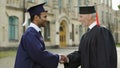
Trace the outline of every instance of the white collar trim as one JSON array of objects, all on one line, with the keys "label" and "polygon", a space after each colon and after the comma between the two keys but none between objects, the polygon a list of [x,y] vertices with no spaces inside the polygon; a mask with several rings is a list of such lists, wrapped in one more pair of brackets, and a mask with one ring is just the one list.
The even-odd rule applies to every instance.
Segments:
[{"label": "white collar trim", "polygon": [[91,29],[95,26],[96,26],[96,21],[95,21],[88,27]]},{"label": "white collar trim", "polygon": [[29,27],[33,27],[37,32],[41,31],[41,28],[40,28],[35,24],[31,22],[29,26]]}]

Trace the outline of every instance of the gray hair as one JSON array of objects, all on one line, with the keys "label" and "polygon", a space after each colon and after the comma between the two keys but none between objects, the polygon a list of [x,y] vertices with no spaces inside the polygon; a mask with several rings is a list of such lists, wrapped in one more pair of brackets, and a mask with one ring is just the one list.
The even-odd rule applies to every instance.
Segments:
[{"label": "gray hair", "polygon": [[92,13],[92,15],[91,13],[92,17],[96,19],[96,13]]}]

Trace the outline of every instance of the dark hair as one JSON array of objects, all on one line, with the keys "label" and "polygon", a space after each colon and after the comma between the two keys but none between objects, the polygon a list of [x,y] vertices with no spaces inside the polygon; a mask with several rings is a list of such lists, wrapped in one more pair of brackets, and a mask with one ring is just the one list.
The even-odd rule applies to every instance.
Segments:
[{"label": "dark hair", "polygon": [[33,22],[34,18],[35,15],[33,15],[32,17],[31,15],[30,21]]},{"label": "dark hair", "polygon": [[[30,21],[33,22],[34,18],[35,15],[33,15],[32,17],[31,15]],[[40,15],[41,14],[35,14],[40,17],[38,18],[41,18]]]}]

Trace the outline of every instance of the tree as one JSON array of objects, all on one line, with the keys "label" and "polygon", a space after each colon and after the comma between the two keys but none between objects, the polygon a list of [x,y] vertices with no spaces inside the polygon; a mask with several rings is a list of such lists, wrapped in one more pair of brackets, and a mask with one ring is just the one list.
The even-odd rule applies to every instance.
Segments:
[{"label": "tree", "polygon": [[120,8],[120,3],[118,6],[119,10]]}]

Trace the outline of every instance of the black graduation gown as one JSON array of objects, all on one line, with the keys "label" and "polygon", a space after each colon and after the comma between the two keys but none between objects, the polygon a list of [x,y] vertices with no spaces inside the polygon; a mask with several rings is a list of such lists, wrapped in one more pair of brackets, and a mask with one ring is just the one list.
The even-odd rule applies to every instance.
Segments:
[{"label": "black graduation gown", "polygon": [[110,31],[103,27],[98,26],[94,26],[91,30],[87,32],[82,36],[78,51],[76,51],[68,55],[69,59],[69,63],[64,64],[65,68],[79,68],[77,67],[81,65],[81,68],[117,68],[117,54],[114,40],[112,34],[111,35]]},{"label": "black graduation gown", "polygon": [[41,35],[40,36],[39,32],[36,31],[33,27],[29,27],[22,37],[20,44],[18,48],[18,49],[15,62],[15,67],[13,68],[57,68],[59,60],[59,56],[55,54],[53,54],[45,50],[45,45]]}]

